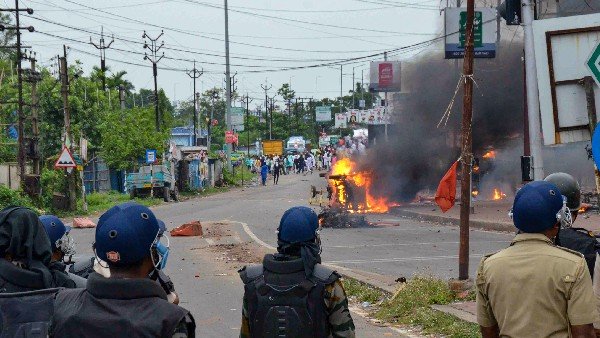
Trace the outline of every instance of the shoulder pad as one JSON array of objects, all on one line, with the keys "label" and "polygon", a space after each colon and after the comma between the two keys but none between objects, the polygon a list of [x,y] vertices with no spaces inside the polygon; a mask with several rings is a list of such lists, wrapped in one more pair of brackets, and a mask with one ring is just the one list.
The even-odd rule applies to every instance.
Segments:
[{"label": "shoulder pad", "polygon": [[581,253],[577,251],[567,248],[560,246],[554,246],[562,250],[578,256],[578,257],[585,258],[585,256]]},{"label": "shoulder pad", "polygon": [[264,274],[264,269],[262,264],[253,264],[255,265],[251,265],[243,267],[242,269],[238,271],[240,275],[240,277],[245,284],[249,283],[255,280]]},{"label": "shoulder pad", "polygon": [[496,251],[496,252],[485,254],[482,259],[483,260],[485,260],[496,254],[500,252],[501,251]]},{"label": "shoulder pad", "polygon": [[316,264],[314,267],[313,272],[313,277],[314,277],[318,280],[326,284],[330,284],[334,282],[341,277],[340,276],[335,270],[334,270],[324,266],[324,265],[320,264]]}]

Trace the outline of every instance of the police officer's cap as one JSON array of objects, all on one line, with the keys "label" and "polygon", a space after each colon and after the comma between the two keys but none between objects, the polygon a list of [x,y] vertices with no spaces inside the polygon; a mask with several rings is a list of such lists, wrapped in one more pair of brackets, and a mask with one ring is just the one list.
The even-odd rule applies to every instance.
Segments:
[{"label": "police officer's cap", "polygon": [[57,250],[56,244],[58,240],[60,240],[65,234],[71,230],[71,226],[66,226],[57,216],[51,215],[43,215],[39,217],[40,222],[42,223],[49,238],[51,243],[52,251]]},{"label": "police officer's cap", "polygon": [[536,181],[528,184],[519,190],[515,197],[512,213],[514,225],[520,230],[526,233],[539,233],[551,228],[558,222],[557,215],[563,206],[563,198],[557,186],[551,183],[543,181]]},{"label": "police officer's cap", "polygon": [[318,222],[318,218],[315,212],[311,209],[307,207],[292,207],[285,212],[281,218],[278,233],[278,239],[288,243],[300,243],[314,240],[316,236],[316,232],[319,226]]},{"label": "police officer's cap", "polygon": [[144,258],[150,255],[151,247],[160,231],[164,229],[164,223],[156,218],[152,211],[146,207],[135,203],[129,202],[114,207],[110,209],[100,217],[96,230],[96,240],[95,244],[96,252],[99,258],[113,265],[127,265],[139,262]]}]

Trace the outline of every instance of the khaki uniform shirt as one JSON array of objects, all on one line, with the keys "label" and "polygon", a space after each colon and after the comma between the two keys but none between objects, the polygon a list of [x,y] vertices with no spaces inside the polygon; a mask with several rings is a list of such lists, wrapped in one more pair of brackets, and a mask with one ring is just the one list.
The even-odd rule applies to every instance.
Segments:
[{"label": "khaki uniform shirt", "polygon": [[569,337],[570,325],[585,325],[595,322],[598,316],[591,278],[585,261],[582,255],[577,252],[555,246],[544,234],[518,234],[509,248],[483,258],[480,264],[477,275],[477,313],[478,323],[484,327],[491,327],[497,324],[500,330],[500,337],[538,338],[543,337]]}]

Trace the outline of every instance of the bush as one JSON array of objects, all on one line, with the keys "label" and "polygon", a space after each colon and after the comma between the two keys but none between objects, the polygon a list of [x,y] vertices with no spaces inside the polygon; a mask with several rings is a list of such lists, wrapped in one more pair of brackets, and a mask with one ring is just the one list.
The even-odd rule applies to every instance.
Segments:
[{"label": "bush", "polygon": [[54,192],[64,193],[66,191],[67,183],[66,177],[63,171],[59,170],[43,169],[41,173],[40,184],[41,182],[42,191],[40,200],[41,204],[40,207],[48,209],[52,208],[52,200]]},{"label": "bush", "polygon": [[7,187],[3,185],[0,185],[0,210],[12,205],[22,206],[31,208],[35,210],[33,203],[27,196],[23,195],[21,191],[12,190]]}]

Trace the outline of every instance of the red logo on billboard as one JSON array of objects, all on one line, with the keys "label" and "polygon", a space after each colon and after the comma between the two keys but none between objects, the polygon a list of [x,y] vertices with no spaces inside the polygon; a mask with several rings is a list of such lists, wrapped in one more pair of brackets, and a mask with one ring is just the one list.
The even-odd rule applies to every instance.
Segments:
[{"label": "red logo on billboard", "polygon": [[238,141],[238,135],[236,134],[232,131],[225,131],[225,143],[229,144],[236,143],[237,145]]},{"label": "red logo on billboard", "polygon": [[391,63],[380,63],[379,66],[379,86],[382,87],[389,87],[393,85],[393,64]]}]

